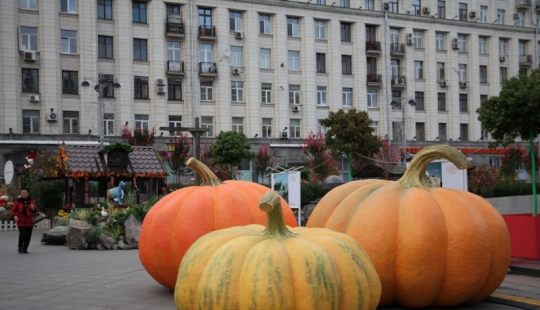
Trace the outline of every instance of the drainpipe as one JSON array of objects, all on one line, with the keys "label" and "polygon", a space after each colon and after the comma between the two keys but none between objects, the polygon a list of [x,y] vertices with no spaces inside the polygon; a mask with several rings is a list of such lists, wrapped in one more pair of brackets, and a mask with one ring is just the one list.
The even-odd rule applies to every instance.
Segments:
[{"label": "drainpipe", "polygon": [[[191,96],[192,118],[192,127],[195,127],[196,112],[195,109],[195,94],[194,67],[195,65],[194,60],[195,58],[194,51],[195,37],[193,20],[194,8],[194,0],[190,0],[190,23],[191,51],[191,55],[192,55],[190,60],[191,64],[191,76],[190,80],[191,86]],[[199,158],[199,154],[195,154],[195,158]]]},{"label": "drainpipe", "polygon": [[387,78],[386,85],[386,96],[387,100],[384,103],[384,108],[386,112],[387,124],[387,134],[389,145],[390,146],[393,138],[391,116],[391,107],[388,101],[391,101],[391,80],[390,61],[390,51],[389,40],[388,35],[389,37],[388,11],[384,7],[384,1],[383,3],[383,10],[385,14],[385,24],[384,33],[385,33],[384,37],[385,43],[384,42],[385,50],[385,69]]}]

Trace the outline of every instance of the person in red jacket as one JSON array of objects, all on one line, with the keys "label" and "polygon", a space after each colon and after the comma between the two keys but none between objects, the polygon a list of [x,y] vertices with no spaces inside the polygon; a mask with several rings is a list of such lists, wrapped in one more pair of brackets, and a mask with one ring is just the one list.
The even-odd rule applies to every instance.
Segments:
[{"label": "person in red jacket", "polygon": [[20,191],[20,197],[15,201],[11,210],[11,214],[17,224],[19,230],[18,253],[22,253],[26,254],[29,252],[27,250],[32,236],[32,232],[34,224],[32,215],[38,211],[37,205],[34,200],[29,197],[28,189],[22,188]]}]

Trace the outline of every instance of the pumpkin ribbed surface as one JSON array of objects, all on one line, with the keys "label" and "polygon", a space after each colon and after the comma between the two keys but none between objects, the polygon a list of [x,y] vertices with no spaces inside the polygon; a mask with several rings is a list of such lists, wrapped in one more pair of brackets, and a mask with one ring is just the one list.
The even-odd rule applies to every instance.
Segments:
[{"label": "pumpkin ribbed surface", "polygon": [[[453,306],[468,302],[480,301],[490,295],[504,280],[510,260],[510,241],[507,228],[501,215],[484,199],[471,193],[456,189],[424,187],[421,183],[421,177],[411,182],[411,176],[406,173],[400,182],[369,180],[351,182],[335,188],[323,197],[309,218],[307,227],[324,227],[348,234],[360,243],[374,263],[382,283],[381,306],[395,304],[412,308],[431,306]],[[407,172],[417,175],[414,161]],[[423,164],[417,169],[425,171]],[[449,154],[442,157],[454,159]]]},{"label": "pumpkin ribbed surface", "polygon": [[[141,231],[139,243],[139,257],[142,264],[150,275],[163,286],[174,289],[179,265],[186,251],[198,238],[210,232],[220,229],[257,223],[264,224],[266,220],[265,214],[257,208],[257,204],[264,193],[271,189],[252,182],[232,180],[217,184],[187,187],[173,192],[164,197],[153,206],[145,217]],[[292,209],[282,200],[283,210],[287,224],[293,226],[297,225]],[[205,185],[205,177],[201,176]]]},{"label": "pumpkin ribbed surface", "polygon": [[263,309],[267,310],[306,309],[376,309],[381,292],[380,281],[368,256],[354,239],[344,234],[325,229],[294,228],[277,237],[272,233],[263,233],[274,230],[260,225],[252,225],[231,228],[213,232],[197,240],[186,254],[180,267],[175,292],[175,302],[178,309]]}]

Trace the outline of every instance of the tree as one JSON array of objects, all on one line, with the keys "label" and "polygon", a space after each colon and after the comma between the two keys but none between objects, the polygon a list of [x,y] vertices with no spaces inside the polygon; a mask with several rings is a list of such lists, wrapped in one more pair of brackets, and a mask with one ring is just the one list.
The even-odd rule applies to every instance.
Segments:
[{"label": "tree", "polygon": [[389,176],[391,168],[398,164],[400,160],[399,147],[396,146],[392,147],[388,139],[381,139],[381,148],[379,152],[373,156],[375,165],[383,169],[384,177],[387,181]]},{"label": "tree", "polygon": [[[484,129],[490,133],[494,141],[490,143],[490,147],[495,147],[499,145],[507,146],[515,141],[516,137],[520,136],[524,139],[529,139],[530,146],[529,151],[533,167],[536,167],[535,160],[536,156],[534,150],[534,145],[533,141],[540,133],[540,90],[540,70],[534,69],[528,77],[526,74],[521,74],[505,81],[499,96],[494,96],[482,102],[480,108],[477,109],[478,117]],[[537,213],[536,178],[536,171],[532,168],[532,179],[534,206],[532,211],[535,217]]]},{"label": "tree", "polygon": [[152,146],[155,141],[156,126],[153,126],[150,130],[146,128],[138,129],[131,131],[127,125],[123,125],[123,135],[127,140],[128,144],[136,146]]},{"label": "tree", "polygon": [[311,170],[311,182],[320,183],[330,175],[338,175],[339,173],[333,157],[328,150],[324,142],[324,136],[320,131],[316,134],[310,133],[308,137],[304,141],[304,146],[302,146],[303,153],[307,159]]},{"label": "tree", "polygon": [[180,176],[184,174],[186,165],[186,162],[189,157],[188,152],[189,154],[190,148],[190,142],[188,139],[187,134],[182,133],[178,136],[175,136],[174,139],[175,144],[175,148],[173,152],[169,154],[168,161],[170,169],[175,175]]},{"label": "tree", "polygon": [[233,167],[237,167],[245,159],[253,159],[255,153],[251,151],[249,142],[245,134],[233,131],[229,131],[225,132],[220,132],[214,145],[211,154],[213,158],[212,164],[225,165],[231,165],[231,178],[234,178],[234,172]]},{"label": "tree", "polygon": [[320,124],[328,128],[325,137],[325,144],[331,150],[333,157],[340,157],[345,154],[348,158],[349,181],[352,180],[351,160],[362,161],[362,158],[370,158],[380,150],[381,142],[379,138],[373,134],[374,129],[370,127],[372,122],[366,111],[358,111],[355,109],[351,109],[346,112],[341,109],[336,112],[330,111],[328,117],[320,120]]},{"label": "tree", "polygon": [[471,170],[470,175],[468,179],[469,187],[470,191],[476,194],[480,193],[480,187],[490,186],[494,185],[498,183],[498,176],[497,169],[493,167],[489,166],[482,166],[480,167],[475,167]]},{"label": "tree", "polygon": [[520,169],[523,165],[523,159],[525,151],[520,148],[511,147],[507,148],[503,158],[502,159],[502,163],[499,169],[499,178],[501,181],[508,182],[512,183],[516,181],[517,176],[517,172],[516,170]]},{"label": "tree", "polygon": [[254,172],[259,176],[261,176],[264,185],[264,178],[268,173],[269,175],[268,168],[273,166],[275,159],[269,155],[269,144],[262,144],[259,151],[255,154],[254,161]]},{"label": "tree", "polygon": [[230,170],[229,166],[216,165],[212,164],[213,160],[212,155],[213,145],[206,140],[200,150],[200,161],[204,163],[221,181],[229,180],[231,179]]}]

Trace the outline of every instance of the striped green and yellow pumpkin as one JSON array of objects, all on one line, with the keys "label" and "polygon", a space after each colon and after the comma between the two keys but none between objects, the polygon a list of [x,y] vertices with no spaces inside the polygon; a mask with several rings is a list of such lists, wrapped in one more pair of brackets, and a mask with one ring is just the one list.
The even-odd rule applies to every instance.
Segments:
[{"label": "striped green and yellow pumpkin", "polygon": [[376,309],[381,295],[381,283],[373,265],[361,246],[352,238],[344,234],[327,229],[294,228],[289,230],[284,221],[279,196],[273,191],[265,193],[258,208],[268,213],[266,227],[256,224],[225,229],[209,233],[195,242],[186,253],[179,268],[174,296],[177,309],[262,309],[266,310],[309,309]]}]

